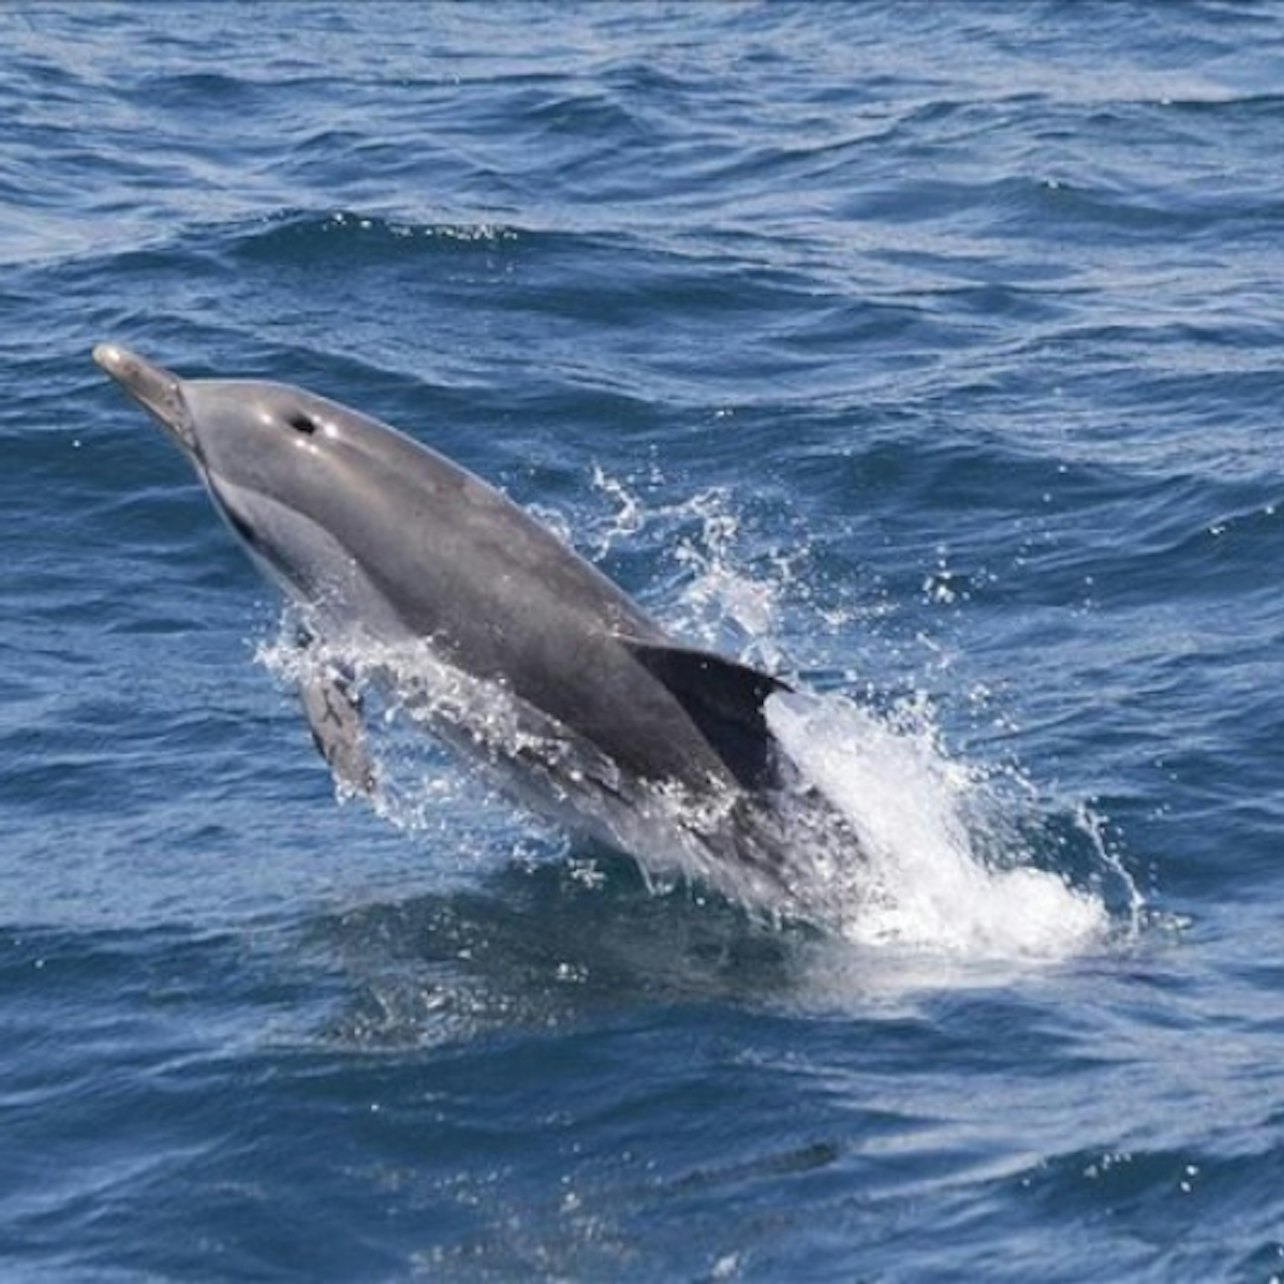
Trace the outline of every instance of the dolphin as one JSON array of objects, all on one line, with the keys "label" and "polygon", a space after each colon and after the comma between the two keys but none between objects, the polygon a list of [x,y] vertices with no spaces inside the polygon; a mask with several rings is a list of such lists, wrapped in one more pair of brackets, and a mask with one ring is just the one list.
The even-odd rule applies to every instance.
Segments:
[{"label": "dolphin", "polygon": [[456,749],[490,767],[508,791],[536,809],[652,864],[691,871],[735,895],[780,900],[798,879],[791,851],[821,816],[770,734],[763,707],[771,695],[790,691],[780,678],[675,640],[619,588],[500,491],[409,436],[350,408],[295,386],[239,379],[185,379],[118,345],[99,344],[92,357],[162,427],[194,467],[215,507],[255,562],[297,608],[306,640],[324,644],[323,662],[302,666],[301,699],[315,742],[342,788],[371,793],[378,779],[362,726],[361,656],[380,656],[377,676],[396,685],[416,662],[454,676],[473,697],[426,701],[429,727]]}]

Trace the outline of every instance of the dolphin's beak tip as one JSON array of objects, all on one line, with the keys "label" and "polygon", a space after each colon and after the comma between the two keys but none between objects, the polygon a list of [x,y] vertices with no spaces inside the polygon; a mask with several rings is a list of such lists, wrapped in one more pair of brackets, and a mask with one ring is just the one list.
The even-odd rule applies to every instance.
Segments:
[{"label": "dolphin's beak tip", "polygon": [[137,402],[164,425],[180,444],[190,450],[195,449],[195,436],[183,391],[182,381],[170,371],[155,365],[126,348],[112,343],[98,343],[92,350],[93,360]]},{"label": "dolphin's beak tip", "polygon": [[117,345],[110,343],[99,343],[92,349],[92,357],[96,364],[109,374],[115,375],[120,371],[125,359],[125,350]]}]

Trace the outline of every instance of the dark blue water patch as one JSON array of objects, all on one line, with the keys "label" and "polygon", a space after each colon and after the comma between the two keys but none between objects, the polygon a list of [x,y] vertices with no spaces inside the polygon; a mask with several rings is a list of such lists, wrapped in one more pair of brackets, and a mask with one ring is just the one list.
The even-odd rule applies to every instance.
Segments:
[{"label": "dark blue water patch", "polygon": [[681,886],[659,896],[618,856],[588,848],[571,863],[499,870],[478,893],[451,893],[361,907],[310,925],[308,939],[345,959],[359,987],[327,1026],[326,1037],[340,1047],[392,1048],[466,1040],[491,1030],[568,1026],[641,1008],[710,1001],[752,1006],[786,997],[811,933],[803,924],[784,932],[705,892]]},{"label": "dark blue water patch", "polygon": [[[1193,1272],[1221,1270],[1230,1261],[1241,1267],[1245,1260],[1279,1258],[1274,1226],[1256,1212],[1268,1188],[1257,1185],[1284,1162],[1278,1148],[1266,1154],[1219,1158],[1198,1151],[1082,1153],[1064,1156],[1037,1178],[1024,1182],[1042,1212],[1078,1224],[1104,1224],[1110,1219],[1126,1218],[1136,1229],[1136,1236],[1158,1279],[1171,1264]],[[1174,1203],[1184,1208],[1174,1246]]]},{"label": "dark blue water patch", "polygon": [[[237,1013],[251,996],[262,1020],[295,1005],[300,991],[260,971],[243,940],[212,934],[194,934],[170,928],[147,932],[71,934],[35,930],[5,933],[3,966],[7,990],[18,977],[32,978],[30,1005],[9,1015],[7,1043],[24,1069],[21,1076],[8,1076],[9,1140],[4,1160],[9,1249],[73,1274],[100,1265],[129,1266],[113,1246],[100,1253],[144,1207],[172,1217],[175,1179],[201,1182],[215,1148],[200,1140],[211,1116],[224,1110],[220,1092],[186,1095],[171,1086],[238,1027]],[[70,1251],[61,1232],[69,1218],[85,1226],[86,1238]],[[67,1074],[67,1049],[77,1047],[85,1074]],[[38,1124],[47,1111],[57,1116],[60,1125],[53,1135]],[[121,1156],[138,1144],[149,1156],[132,1163]]]},{"label": "dark blue water patch", "polygon": [[[563,353],[561,335],[587,324],[595,328],[605,349],[626,353],[629,361],[666,374],[666,366],[685,373],[684,352],[709,344],[705,335],[786,311],[801,290],[811,291],[806,280],[762,266],[729,262],[718,280],[689,253],[642,253],[632,238],[589,233],[572,236],[508,227],[407,226],[340,212],[326,217],[298,216],[238,242],[237,254],[272,263],[271,276],[256,288],[274,292],[325,289],[329,265],[318,278],[316,264],[334,265],[336,248],[343,256],[344,272],[368,266],[374,290],[385,280],[404,307],[418,289],[444,317],[470,307],[479,287],[500,285],[504,295],[503,311],[484,318],[484,341],[494,343],[495,332],[524,330],[527,316],[541,325],[544,343]],[[791,343],[807,351],[809,369],[824,356],[821,341],[833,350],[876,337],[881,344],[892,344],[900,324],[890,307],[846,308],[828,313],[822,309],[809,332],[801,333],[793,320],[787,334],[765,333],[756,354],[760,366],[767,351],[787,358]],[[667,345],[648,338],[647,320],[660,312],[675,320]],[[602,267],[622,256],[636,258],[626,279],[616,280]],[[722,373],[727,380],[735,378],[745,358],[729,349]],[[299,319],[309,327],[319,305],[312,300]],[[297,275],[280,279],[282,259],[296,265]],[[273,245],[279,236],[288,255],[278,255]],[[767,377],[779,378],[782,370],[768,367]],[[326,243],[332,236],[344,243],[340,248]]]},{"label": "dark blue water patch", "polygon": [[257,114],[264,107],[264,95],[254,80],[239,73],[224,71],[190,71],[177,74],[170,73],[143,75],[138,78],[130,96],[135,104],[146,109],[177,113],[197,123],[206,118],[211,125],[225,119],[228,113]]}]

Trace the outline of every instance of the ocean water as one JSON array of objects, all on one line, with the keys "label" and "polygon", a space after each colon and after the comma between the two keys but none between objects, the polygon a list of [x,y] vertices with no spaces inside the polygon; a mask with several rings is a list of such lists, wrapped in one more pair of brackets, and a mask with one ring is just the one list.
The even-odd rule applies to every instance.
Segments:
[{"label": "ocean water", "polygon": [[[0,523],[4,552],[0,636],[0,1275],[4,1280],[1277,1281],[1284,1279],[1284,372],[1284,10],[1269,4],[1126,5],[1019,0],[986,4],[11,5],[0,11]],[[183,460],[88,360],[106,338],[189,374],[295,381],[398,425],[506,489],[684,638],[773,669],[803,693],[770,709],[780,743],[861,829],[867,858],[816,867],[814,922],[650,871],[517,811],[396,716],[379,733],[389,781],[374,805],[337,798],[291,693],[281,606],[225,532]]]}]

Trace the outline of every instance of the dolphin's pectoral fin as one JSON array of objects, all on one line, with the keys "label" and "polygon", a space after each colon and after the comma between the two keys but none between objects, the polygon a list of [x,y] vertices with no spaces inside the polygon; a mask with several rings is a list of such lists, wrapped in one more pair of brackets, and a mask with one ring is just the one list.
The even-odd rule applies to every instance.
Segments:
[{"label": "dolphin's pectoral fin", "polygon": [[315,744],[340,784],[355,792],[368,794],[373,792],[376,782],[374,768],[365,749],[360,716],[360,703],[348,679],[334,665],[324,665],[319,673],[305,677],[300,685],[300,694]]},{"label": "dolphin's pectoral fin", "polygon": [[773,738],[768,728],[762,705],[772,693],[792,690],[783,681],[750,667],[704,651],[628,639],[620,639],[640,663],[671,692],[741,785],[752,790],[775,787],[780,783]]}]

